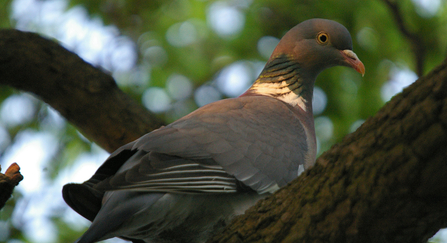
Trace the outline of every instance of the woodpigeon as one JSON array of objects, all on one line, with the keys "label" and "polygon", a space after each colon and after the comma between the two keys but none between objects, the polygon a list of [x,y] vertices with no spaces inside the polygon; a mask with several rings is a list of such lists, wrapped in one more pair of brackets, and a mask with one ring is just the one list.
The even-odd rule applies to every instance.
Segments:
[{"label": "woodpigeon", "polygon": [[334,21],[322,19],[313,19],[302,22],[293,28],[282,38],[259,76],[251,87],[241,96],[211,103],[168,125],[160,128],[120,148],[111,155],[89,180],[81,184],[66,184],[63,189],[64,201],[77,212],[92,222],[91,226],[77,242],[94,242],[114,237],[119,237],[136,242],[203,242],[214,232],[227,224],[232,217],[241,214],[258,200],[284,186],[314,164],[316,157],[316,141],[312,109],[313,86],[317,75],[326,68],[339,65],[353,68],[363,75],[365,71],[364,65],[352,50],[351,36],[345,27]]}]

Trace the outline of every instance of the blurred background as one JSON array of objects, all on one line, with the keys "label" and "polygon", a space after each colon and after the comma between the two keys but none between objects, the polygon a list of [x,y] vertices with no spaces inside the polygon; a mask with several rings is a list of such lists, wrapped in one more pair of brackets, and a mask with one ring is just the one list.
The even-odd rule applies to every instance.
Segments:
[{"label": "blurred background", "polygon": [[[366,66],[365,78],[349,68],[339,67],[324,71],[317,79],[313,100],[319,155],[361,125],[364,120],[373,115],[394,95],[439,64],[446,57],[447,43],[447,1],[439,0],[310,1],[274,0],[224,0],[218,1],[196,0],[138,0],[134,1],[114,0],[1,0],[0,5],[0,27],[36,32],[55,41],[93,65],[112,75],[121,89],[169,123],[206,104],[224,98],[238,96],[248,88],[260,72],[282,35],[301,21],[316,17],[331,19],[340,22],[350,30],[354,43],[354,50]],[[32,95],[2,85],[0,93],[0,164],[4,170],[14,161],[20,165],[24,179],[15,190],[14,195],[0,212],[0,242],[16,243],[23,242],[73,242],[90,224],[66,206],[61,195],[62,185],[69,182],[81,182],[89,178],[109,154],[89,141],[55,111]],[[447,242],[447,232],[442,230],[429,242]],[[114,238],[105,242],[123,242]]]}]

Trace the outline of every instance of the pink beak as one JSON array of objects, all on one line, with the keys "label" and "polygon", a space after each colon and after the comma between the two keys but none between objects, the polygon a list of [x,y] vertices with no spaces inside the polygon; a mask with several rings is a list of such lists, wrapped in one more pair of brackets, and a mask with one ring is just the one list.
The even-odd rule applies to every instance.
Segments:
[{"label": "pink beak", "polygon": [[346,63],[362,75],[362,77],[364,76],[365,72],[365,68],[364,64],[360,61],[356,54],[351,50],[343,50],[341,52],[345,59]]}]

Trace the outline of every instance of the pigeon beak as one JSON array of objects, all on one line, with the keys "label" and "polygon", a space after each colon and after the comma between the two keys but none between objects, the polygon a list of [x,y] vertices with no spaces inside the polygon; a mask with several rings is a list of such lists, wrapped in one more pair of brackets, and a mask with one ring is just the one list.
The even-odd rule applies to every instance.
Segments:
[{"label": "pigeon beak", "polygon": [[342,55],[343,56],[346,63],[351,67],[361,74],[362,74],[362,78],[364,76],[365,70],[364,64],[360,61],[356,54],[351,50],[347,50],[349,49],[341,51]]}]

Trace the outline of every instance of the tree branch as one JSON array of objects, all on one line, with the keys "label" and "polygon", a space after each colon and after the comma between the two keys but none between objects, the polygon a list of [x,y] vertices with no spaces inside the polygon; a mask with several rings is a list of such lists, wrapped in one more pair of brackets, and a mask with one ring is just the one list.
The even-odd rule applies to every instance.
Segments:
[{"label": "tree branch", "polygon": [[400,242],[424,242],[442,227],[446,227],[447,210],[445,208],[447,201],[447,155],[446,151],[447,137],[447,60],[440,66],[395,97],[380,110],[375,117],[369,119],[355,132],[349,135],[340,143],[334,146],[319,158],[316,165],[283,189],[250,209],[243,215],[238,217],[221,233],[208,242]]},{"label": "tree branch", "polygon": [[[16,163],[12,163],[8,168],[4,174],[0,173],[0,205],[0,209],[3,208],[7,200],[10,198],[13,191],[14,187],[18,185],[19,183],[23,178],[23,177],[20,173],[20,168]],[[1,165],[0,167],[0,171],[1,173]]]},{"label": "tree branch", "polygon": [[412,48],[416,61],[416,72],[419,78],[423,75],[424,63],[425,56],[426,52],[424,43],[420,37],[416,34],[411,32],[406,26],[402,16],[399,9],[398,3],[391,0],[383,0],[388,7],[391,11],[400,32],[410,41]]},{"label": "tree branch", "polygon": [[138,138],[144,134],[162,126],[164,122],[121,91],[117,86],[112,77],[93,67],[74,54],[68,51],[56,43],[33,33],[22,32],[17,30],[5,29],[0,31],[0,84],[8,85],[21,90],[33,93],[54,108],[71,123],[75,125],[83,134],[103,148],[110,152],[114,151],[119,147]]}]

